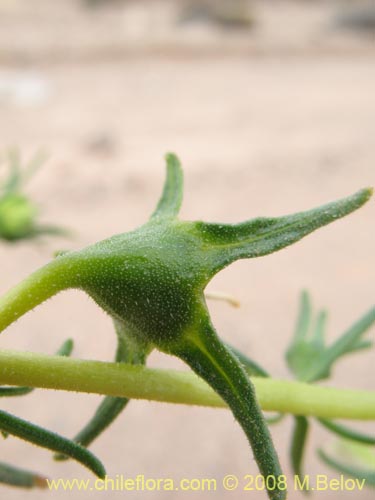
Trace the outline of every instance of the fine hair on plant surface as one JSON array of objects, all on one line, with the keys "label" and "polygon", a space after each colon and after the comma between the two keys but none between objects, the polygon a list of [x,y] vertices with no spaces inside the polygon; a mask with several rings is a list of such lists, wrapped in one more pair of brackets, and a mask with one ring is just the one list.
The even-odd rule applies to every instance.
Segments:
[{"label": "fine hair on plant surface", "polygon": [[[312,384],[329,376],[332,365],[339,357],[370,347],[369,341],[361,338],[374,322],[374,307],[333,345],[327,347],[324,340],[325,316],[320,315],[314,328],[310,324],[311,315],[308,295],[304,293],[295,335],[286,355],[288,365],[296,378],[295,382],[275,381],[261,365],[222,341],[213,324],[206,304],[205,287],[217,273],[237,260],[264,256],[291,245],[315,230],[351,213],[369,201],[373,190],[365,188],[348,197],[311,210],[281,217],[260,217],[235,224],[179,220],[178,215],[182,200],[183,178],[180,162],[175,153],[166,155],[167,175],[162,194],[155,210],[145,224],[130,232],[116,235],[80,250],[64,252],[9,291],[0,301],[0,331],[4,330],[21,316],[62,290],[73,288],[84,291],[112,318],[117,340],[115,366],[124,377],[138,377],[137,383],[129,384],[124,394],[120,384],[108,388],[115,378],[103,372],[112,369],[110,364],[70,359],[66,354],[49,358],[31,354],[0,351],[0,383],[26,386],[25,380],[32,381],[31,387],[50,387],[67,389],[73,379],[77,390],[107,394],[95,414],[85,427],[71,440],[65,438],[8,413],[0,411],[0,429],[7,434],[17,436],[54,451],[56,459],[61,460],[71,457],[84,464],[100,477],[105,475],[104,467],[86,448],[120,414],[132,396],[156,399],[155,392],[159,391],[159,398],[169,391],[169,402],[194,402],[194,393],[203,379],[217,396],[203,388],[202,405],[206,399],[215,405],[226,404],[242,428],[248,440],[261,475],[274,481],[267,481],[268,498],[277,500],[286,498],[284,475],[269,430],[269,425],[261,409],[262,392],[268,389],[272,399],[283,393],[285,399],[272,408],[280,413],[272,421],[279,421],[285,413],[295,414],[295,430],[292,437],[291,460],[295,473],[300,474],[308,427],[307,415],[315,415],[321,424],[336,434],[354,433],[331,420],[336,417],[375,419],[375,399],[373,393],[362,391],[335,392],[335,398]],[[146,359],[154,349],[181,358],[196,375],[167,373],[145,368]],[[293,391],[318,392],[316,410],[295,406],[297,398],[293,399]],[[25,393],[27,388],[3,387],[4,395],[10,391]],[[58,382],[58,369],[65,369],[63,380]],[[97,377],[88,377],[91,369]],[[109,384],[98,390],[99,383]],[[15,468],[13,484],[17,475]]]}]

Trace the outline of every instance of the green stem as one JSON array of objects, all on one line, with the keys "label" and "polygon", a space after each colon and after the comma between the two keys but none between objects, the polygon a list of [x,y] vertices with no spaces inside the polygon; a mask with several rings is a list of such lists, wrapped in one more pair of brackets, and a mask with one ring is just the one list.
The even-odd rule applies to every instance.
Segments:
[{"label": "green stem", "polygon": [[257,400],[255,390],[253,385],[241,364],[232,352],[221,342],[211,324],[208,319],[202,326],[200,330],[195,330],[193,335],[188,337],[171,352],[183,360],[219,394],[231,409],[233,414],[245,433],[253,451],[255,460],[263,477],[272,479],[272,486],[266,489],[270,500],[285,500],[287,491],[279,488],[280,478],[283,475],[277,454],[268,428]]},{"label": "green stem", "polygon": [[[17,385],[29,385],[35,387],[100,394],[137,399],[144,399],[181,404],[188,404],[215,407],[226,407],[224,401],[211,390],[208,385],[193,373],[170,370],[155,369],[101,361],[83,360],[26,352],[8,351],[2,350],[0,354],[0,384]],[[292,381],[252,377],[261,408],[266,411],[277,411],[299,415],[314,416],[332,419],[344,419],[375,420],[375,392],[360,390],[336,389]]]},{"label": "green stem", "polygon": [[[31,387],[0,387],[0,397],[10,397],[26,395],[33,391],[35,389]],[[70,356],[73,349],[74,344],[72,339],[67,339],[58,350],[56,354],[59,356]]]},{"label": "green stem", "polygon": [[69,263],[63,256],[56,258],[48,264],[36,271],[6,293],[0,300],[0,332],[2,331],[27,312],[62,290],[74,285],[74,277],[75,275],[73,267],[75,263],[72,258]]}]

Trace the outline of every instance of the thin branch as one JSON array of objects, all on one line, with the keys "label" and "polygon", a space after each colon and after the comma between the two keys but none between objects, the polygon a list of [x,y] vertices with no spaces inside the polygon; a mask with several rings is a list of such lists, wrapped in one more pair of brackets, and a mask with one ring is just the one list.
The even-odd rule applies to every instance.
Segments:
[{"label": "thin branch", "polygon": [[[171,370],[154,369],[123,364],[88,360],[82,360],[27,352],[7,351],[0,351],[0,384],[17,385],[27,385],[36,387],[80,392],[95,393],[135,399],[144,399],[181,404],[186,404],[215,407],[227,407],[222,399],[211,390],[207,384],[193,373]],[[339,418],[344,419],[375,420],[375,392],[359,390],[338,389],[291,381],[252,377],[260,405],[264,411],[276,411],[298,415],[314,416],[333,419]]]}]

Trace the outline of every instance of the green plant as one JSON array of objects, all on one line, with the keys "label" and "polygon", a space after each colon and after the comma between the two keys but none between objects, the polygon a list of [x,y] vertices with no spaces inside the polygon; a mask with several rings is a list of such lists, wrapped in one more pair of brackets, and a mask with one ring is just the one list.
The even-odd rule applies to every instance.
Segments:
[{"label": "green plant", "polygon": [[[297,380],[311,384],[321,380],[330,378],[333,366],[343,357],[372,347],[372,341],[363,338],[375,321],[375,308],[371,307],[368,311],[329,346],[325,346],[327,311],[321,310],[313,322],[311,300],[307,291],[303,291],[301,295],[299,312],[294,334],[292,341],[285,354],[285,358],[289,368]],[[295,475],[303,477],[303,460],[305,448],[310,428],[310,420],[304,415],[295,415],[290,450],[290,458],[292,469]],[[375,446],[375,436],[371,436],[349,428],[330,419],[318,417],[314,420],[334,434],[352,442]],[[371,474],[350,465],[346,466],[345,472],[353,477],[366,478],[366,485],[372,485]],[[320,449],[317,454],[324,462],[340,472],[344,471],[343,467],[333,459],[327,456],[324,451]]]},{"label": "green plant", "polygon": [[[153,349],[179,357],[220,396],[219,401],[204,391],[203,403],[209,401],[220,404],[220,398],[228,405],[247,436],[262,476],[274,477],[274,486],[267,491],[271,499],[282,499],[286,497],[284,485],[279,479],[283,473],[266,422],[259,405],[249,372],[262,376],[269,387],[276,382],[263,377],[268,374],[254,363],[222,342],[214,329],[205,301],[204,289],[215,274],[236,260],[266,255],[290,245],[316,229],[342,217],[362,206],[371,197],[372,189],[364,189],[349,197],[312,210],[278,218],[259,218],[237,224],[229,224],[183,221],[177,218],[182,199],[182,171],[177,157],[171,153],[167,157],[167,177],[161,198],[149,221],[134,231],[114,236],[82,250],[63,253],[8,292],[0,301],[0,332],[31,309],[62,290],[70,288],[82,289],[113,318],[118,344],[116,360],[128,376],[143,377],[144,396],[152,398],[156,390],[163,393],[162,382],[173,395],[170,400],[188,402],[194,400],[195,377],[182,390],[183,379],[154,370],[151,376],[159,382],[157,388],[146,375],[151,372],[142,366]],[[58,452],[57,458],[62,459],[67,455],[80,460],[101,477],[105,470],[85,448],[124,408],[128,400],[121,395],[122,386],[109,387],[117,377],[110,367],[92,362],[76,361],[51,357],[52,366],[42,357],[0,352],[1,383],[18,384],[29,366],[28,377],[32,385],[58,388],[59,384],[69,385],[69,370],[76,389],[98,391],[98,383],[106,384],[99,391],[107,394],[95,416],[73,441],[75,449],[64,441],[65,450],[60,437],[39,429],[33,433],[32,425],[4,412],[0,413],[0,428],[28,440],[37,433],[40,445]],[[372,394],[351,394],[351,402],[363,400],[357,407],[357,418],[374,418],[374,399]],[[300,356],[301,346],[296,344],[290,349],[289,358],[295,360]],[[127,397],[139,394],[143,387],[138,381],[131,391],[127,387]],[[296,412],[289,398],[285,396],[286,407],[277,410]],[[103,374],[102,381],[86,375],[93,369]],[[64,381],[56,376],[59,366],[65,366]],[[322,416],[336,414],[332,406]],[[349,415],[355,415],[353,409],[349,407]],[[358,349],[359,341],[350,347]],[[53,373],[52,382],[47,373]]]},{"label": "green plant", "polygon": [[37,221],[39,215],[37,205],[22,191],[25,185],[46,158],[41,154],[36,155],[27,165],[22,167],[19,152],[16,150],[11,150],[8,155],[7,161],[9,168],[9,174],[0,186],[0,238],[9,242],[13,242],[21,240],[34,238],[41,235],[66,235],[67,231],[56,226],[48,225],[41,225]]}]

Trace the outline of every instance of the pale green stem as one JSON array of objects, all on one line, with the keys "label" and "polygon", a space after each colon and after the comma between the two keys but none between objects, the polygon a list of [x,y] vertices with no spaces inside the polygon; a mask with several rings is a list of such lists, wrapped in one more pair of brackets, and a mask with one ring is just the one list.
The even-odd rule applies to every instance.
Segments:
[{"label": "pale green stem", "polygon": [[52,261],[29,276],[19,284],[9,290],[0,300],[0,332],[6,328],[20,317],[52,296],[64,289],[75,286],[75,275],[76,259],[70,258],[68,262],[63,256],[56,258]]},{"label": "pale green stem", "polygon": [[[144,399],[174,403],[216,407],[227,407],[222,399],[202,380],[193,373],[169,370],[154,369],[117,363],[83,360],[25,352],[9,351],[0,351],[0,384],[19,385],[27,385],[35,387],[102,394],[133,399]],[[375,392],[331,388],[291,381],[252,377],[259,402],[263,410],[335,419],[375,420]]]}]

